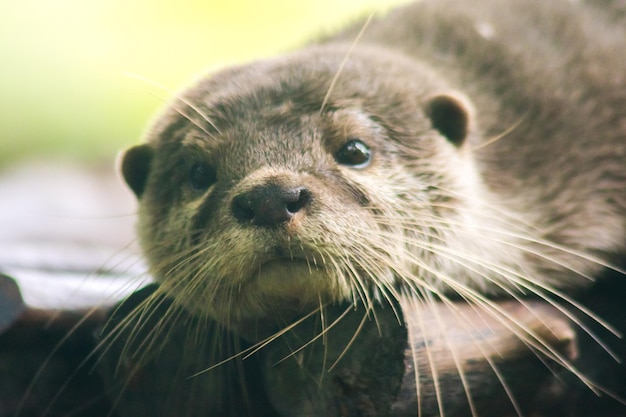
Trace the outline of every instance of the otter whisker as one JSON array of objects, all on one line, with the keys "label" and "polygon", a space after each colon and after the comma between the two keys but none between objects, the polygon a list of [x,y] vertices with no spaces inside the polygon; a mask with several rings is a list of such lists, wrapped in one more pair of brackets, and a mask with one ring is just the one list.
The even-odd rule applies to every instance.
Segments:
[{"label": "otter whisker", "polygon": [[[320,325],[322,336],[322,343],[324,348],[323,359],[320,375],[322,376],[326,373],[328,357],[329,353],[328,348],[328,326],[324,303],[322,299],[322,295],[320,293],[318,296],[318,302],[320,321]],[[321,383],[321,377],[320,380]]]},{"label": "otter whisker", "polygon": [[[526,329],[519,329],[514,318],[500,310],[494,303],[472,289],[442,275],[437,271],[432,270],[431,272],[454,289],[456,293],[465,297],[469,297],[471,304],[479,305],[486,312],[487,312],[499,321],[525,343],[557,362],[576,375],[583,383],[596,392],[597,384],[593,383],[586,378],[566,359],[551,347],[533,333],[529,333]],[[525,334],[532,336],[532,339],[528,339]],[[522,334],[519,330],[523,330]]]},{"label": "otter whisker", "polygon": [[[548,242],[523,235],[521,235],[490,228],[481,228],[480,231],[493,232],[512,237],[519,240],[526,240],[533,243],[549,245],[555,247]],[[519,245],[508,240],[503,240],[497,239],[498,243],[509,246],[551,261],[558,263],[557,260],[545,255],[544,253]],[[622,272],[619,268],[610,265],[586,254],[566,248],[560,248],[565,252],[579,256],[587,260],[591,260],[609,268]],[[584,312],[617,336],[619,336],[619,332],[607,323],[598,317],[593,315],[589,310],[580,306]],[[569,269],[579,275],[592,279],[590,276],[579,270],[562,263],[558,264]],[[447,228],[442,225],[437,226],[439,230],[448,230],[458,232],[459,229],[454,228],[455,223],[448,220],[442,223],[451,223],[451,227]],[[448,248],[444,246],[436,246],[433,244],[429,244],[429,248],[434,248],[452,254],[453,252]],[[490,234],[477,235],[476,239],[481,238],[496,239]],[[574,304],[576,303],[560,292],[555,294],[565,299]],[[483,258],[477,258],[475,262],[479,264],[486,264]],[[525,276],[518,273],[514,273],[518,278],[524,280],[528,280]],[[411,244],[418,246],[423,242],[412,241]],[[547,291],[552,292],[547,285],[540,286]],[[431,234],[424,234],[433,239],[436,237]],[[519,285],[521,281],[513,280]],[[463,255],[468,257],[468,254]]]},{"label": "otter whisker", "polygon": [[[135,73],[127,71],[124,74],[132,78],[134,78],[147,84],[160,89],[174,96],[176,92],[172,89],[157,81]],[[176,100],[180,101],[192,109],[219,134],[222,134],[213,121],[197,106],[190,101],[180,96],[176,96]],[[202,126],[198,124],[190,117],[180,110],[177,110],[179,113],[210,137],[214,137],[212,133],[208,131]]]},{"label": "otter whisker", "polygon": [[[496,229],[491,227],[479,226],[477,230],[490,232],[528,242],[559,251],[596,264],[622,274],[626,274],[626,270],[623,269],[589,253],[573,249],[573,248],[557,244],[556,242],[530,234],[521,234],[505,229]],[[533,255],[540,256],[561,266],[567,266],[567,264],[559,263],[559,261],[546,255],[541,252],[532,252]],[[462,225],[462,222],[456,222],[451,219],[440,219],[440,225],[450,224],[450,228],[455,225]],[[514,242],[505,240],[498,240],[499,243],[507,243],[512,246]],[[520,246],[516,247],[528,251],[526,247]],[[584,276],[583,274],[576,270],[571,271]],[[457,232],[457,229],[449,229]],[[513,225],[509,223],[505,225]],[[588,279],[593,279],[587,276]]]},{"label": "otter whisker", "polygon": [[325,108],[337,82],[343,71],[344,66],[345,66],[349,59],[353,50],[358,44],[366,31],[372,20],[375,15],[375,12],[372,12],[362,26],[361,29],[355,38],[350,46],[333,77],[327,90],[326,94],[323,99],[319,111],[319,115],[323,114]]},{"label": "otter whisker", "polygon": [[494,143],[505,138],[519,127],[525,121],[529,114],[528,110],[527,112],[519,117],[518,120],[511,124],[507,129],[500,133],[492,137],[488,138],[479,145],[467,149],[467,152],[473,153],[493,144]]},{"label": "otter whisker", "polygon": [[[450,341],[446,332],[443,332],[443,337],[459,375],[470,409],[471,414],[473,417],[477,417],[478,415],[472,396],[470,395],[469,384],[467,380],[466,374],[462,366],[455,349]],[[434,300],[426,293],[426,304],[430,305],[432,311],[440,326],[443,326],[443,321],[437,312],[437,308],[433,307]]]},{"label": "otter whisker", "polygon": [[[530,281],[524,276],[511,269],[498,265],[486,263],[482,258],[475,258],[469,255],[451,252],[448,247],[432,244],[428,244],[421,241],[415,241],[411,243],[417,246],[421,244],[424,249],[432,251],[437,251],[439,255],[455,261],[469,271],[473,271],[488,281],[500,286],[506,292],[521,302],[517,295],[509,290],[502,281],[494,279],[485,273],[481,272],[465,262],[460,262],[459,257],[479,265],[488,267],[491,271],[495,272],[497,276],[502,276],[506,278],[506,283],[513,283],[528,290],[544,299],[560,311],[576,324],[591,337],[615,360],[619,362],[620,358],[587,326],[578,318],[560,304],[555,301],[547,295],[547,293],[555,295],[602,325],[604,321],[596,315],[563,293],[542,283]],[[452,279],[446,279],[439,276],[440,280],[451,286]],[[417,263],[418,267],[423,267],[423,263]],[[609,325],[606,330],[613,330]]]},{"label": "otter whisker", "polygon": [[[100,306],[94,306],[75,324],[53,348],[44,360],[30,380],[23,393],[17,403],[15,415],[19,416],[24,408],[28,399],[32,393],[37,383],[42,377],[46,369],[49,365],[55,354],[61,349],[63,345],[77,330],[83,324],[102,307]],[[56,395],[51,399],[50,404],[46,409],[43,414],[45,416],[54,402],[56,401],[66,387],[72,377],[88,362],[86,358],[72,373],[67,379],[65,383],[58,389]]]},{"label": "otter whisker", "polygon": [[[524,416],[520,406],[499,368],[492,359],[490,355],[487,354],[481,344],[476,341],[476,337],[472,331],[476,326],[476,324],[471,322],[465,315],[460,313],[457,307],[446,298],[442,299],[442,300],[455,316],[460,318],[466,328],[468,328],[467,334],[474,343],[475,347],[479,349],[483,357],[496,376],[505,393],[516,413],[520,417]],[[497,349],[490,343],[490,348],[497,352]],[[539,357],[546,367],[548,367],[543,358]],[[471,395],[467,387],[466,390],[468,397]],[[474,303],[469,304],[474,308]],[[468,401],[472,401],[469,398]],[[444,337],[446,336],[444,332]]]},{"label": "otter whisker", "polygon": [[286,326],[284,328],[261,341],[258,342],[246,349],[231,356],[189,377],[195,377],[207,372],[236,358],[240,357],[245,360],[254,355],[281,336],[293,330],[292,329],[319,312],[319,309],[315,309],[297,320]]},{"label": "otter whisker", "polygon": [[[316,341],[323,337],[344,318],[352,311],[352,307],[350,306],[345,309],[343,313],[338,316],[334,321],[326,326],[324,330],[313,337],[308,341],[297,348],[293,349],[288,356],[286,356],[274,363],[276,365],[280,363],[295,355]],[[329,370],[329,372],[333,368],[335,364],[333,364]],[[319,311],[315,311],[316,314]],[[295,326],[291,326],[292,329]]]},{"label": "otter whisker", "polygon": [[[131,346],[135,343],[134,341],[157,308],[163,303],[162,299],[157,302],[154,301],[160,296],[158,289],[138,305],[117,324],[109,330],[107,335],[99,341],[99,345],[93,352],[99,352],[96,363],[100,361],[107,351],[107,345],[110,346],[122,336],[122,332],[126,330],[132,325],[131,329],[122,350],[121,358],[135,358],[141,363],[142,357],[136,358],[136,352],[146,353],[146,351],[141,349],[142,345],[146,343],[152,344],[153,340],[159,333],[158,329],[151,327],[149,333],[150,338],[141,339],[141,345],[132,352],[130,350]],[[119,314],[118,309],[123,306],[121,304],[117,309],[113,310],[112,316]],[[121,363],[120,359],[115,370],[117,372]],[[109,323],[105,323],[106,328]]]},{"label": "otter whisker", "polygon": [[[478,349],[482,352],[485,359],[496,375],[518,415],[522,415],[521,410],[510,389],[506,381],[493,361],[485,352],[481,345],[474,340],[472,329],[477,326],[461,312],[456,305],[447,299],[444,294],[438,293],[435,291],[424,291],[423,287],[419,286],[404,287],[405,292],[410,288],[412,292],[407,292],[403,295],[399,295],[397,299],[402,299],[410,305],[424,299],[428,298],[431,310],[435,311],[434,299],[424,294],[437,294],[437,297],[454,312],[462,318],[463,323],[469,327],[468,334],[475,344]],[[419,374],[419,367],[415,366],[416,378],[416,384],[418,404],[420,398],[419,389],[420,385]],[[414,346],[410,344],[415,363],[418,364],[417,353]],[[422,322],[420,326],[425,333],[428,327]],[[466,392],[469,397],[469,386],[465,382]],[[459,372],[463,371],[457,360],[457,368]],[[416,312],[419,313],[419,308],[415,308]],[[428,335],[423,338],[428,339]],[[419,412],[421,407],[417,407]],[[469,398],[468,401],[473,401]],[[410,295],[415,294],[415,296]]]},{"label": "otter whisker", "polygon": [[328,372],[331,372],[338,364],[346,354],[355,341],[357,337],[361,331],[365,323],[369,316],[369,313],[373,311],[371,308],[367,308],[362,317],[359,325],[355,331],[352,337],[345,346],[342,351],[338,356],[333,364],[328,368]]},{"label": "otter whisker", "polygon": [[519,323],[511,316],[498,307],[494,302],[487,299],[475,291],[457,283],[450,283],[457,293],[470,297],[473,303],[481,307],[482,310],[488,313],[519,338],[524,343],[551,359],[578,377],[580,381],[597,394],[599,393],[597,384],[593,382],[586,377],[569,361],[553,348],[545,343],[542,339],[523,327],[519,327]]},{"label": "otter whisker", "polygon": [[[100,341],[96,347],[84,358],[80,362],[67,378],[63,384],[58,388],[56,394],[51,398],[47,407],[43,410],[42,415],[48,415],[53,405],[62,393],[67,387],[70,382],[82,368],[86,366],[88,362],[98,354],[102,355],[103,346],[108,342],[105,341]],[[56,350],[62,346],[60,342],[46,360],[29,385],[31,390],[46,365]],[[81,319],[79,323],[72,328],[64,338],[63,342],[86,320],[88,319],[91,314],[97,310],[101,306],[96,306],[87,314]],[[101,356],[96,359],[94,366],[96,366],[97,362],[100,360]],[[17,413],[18,414],[23,405],[19,405]],[[25,401],[26,397],[23,397],[21,401]]]},{"label": "otter whisker", "polygon": [[[432,378],[440,417],[445,417],[444,408],[443,394],[440,382],[439,373],[429,343],[425,343],[424,348]],[[418,313],[415,314],[420,328],[425,335],[424,340],[430,340],[427,331],[428,327],[424,323],[422,315],[418,307],[414,310]]]}]

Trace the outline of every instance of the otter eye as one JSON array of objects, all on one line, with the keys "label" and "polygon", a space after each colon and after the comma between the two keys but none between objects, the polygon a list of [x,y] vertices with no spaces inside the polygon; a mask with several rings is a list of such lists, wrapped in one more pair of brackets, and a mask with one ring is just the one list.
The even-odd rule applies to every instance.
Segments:
[{"label": "otter eye", "polygon": [[190,168],[188,181],[190,186],[197,191],[203,191],[209,188],[216,180],[216,173],[214,168],[205,163],[196,163]]},{"label": "otter eye", "polygon": [[349,139],[334,155],[336,161],[340,164],[357,168],[364,168],[371,161],[371,151],[369,147],[359,139]]}]

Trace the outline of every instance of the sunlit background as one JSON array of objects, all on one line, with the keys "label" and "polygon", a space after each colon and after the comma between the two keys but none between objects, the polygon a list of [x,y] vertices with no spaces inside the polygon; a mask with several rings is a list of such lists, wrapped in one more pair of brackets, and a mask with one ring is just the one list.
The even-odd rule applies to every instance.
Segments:
[{"label": "sunlit background", "polygon": [[382,12],[404,0],[317,0],[295,1],[289,0],[171,1],[149,0],[2,0],[0,8],[0,168],[39,158],[88,161],[112,159],[117,150],[139,141],[146,123],[169,96],[168,91],[154,86],[153,82],[175,90],[206,70],[273,54],[295,48],[320,34],[328,33],[375,10]]}]

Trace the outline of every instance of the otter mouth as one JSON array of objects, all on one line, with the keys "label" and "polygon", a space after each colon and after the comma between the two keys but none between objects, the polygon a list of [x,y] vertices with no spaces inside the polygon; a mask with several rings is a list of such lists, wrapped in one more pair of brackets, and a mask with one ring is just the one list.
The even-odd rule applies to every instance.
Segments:
[{"label": "otter mouth", "polygon": [[297,268],[304,266],[310,270],[318,269],[317,266],[319,264],[314,253],[306,253],[305,255],[303,248],[296,248],[299,250],[294,250],[291,248],[286,248],[281,245],[277,245],[256,259],[253,264],[253,277],[263,273],[263,270],[278,268]]},{"label": "otter mouth", "polygon": [[245,285],[240,287],[241,292],[252,291],[264,296],[282,298],[299,298],[304,294],[323,291],[332,280],[322,262],[312,254],[305,254],[301,252],[287,254],[277,251],[267,256],[257,257],[244,279]]},{"label": "otter mouth", "polygon": [[262,275],[270,274],[274,271],[285,270],[286,273],[287,270],[304,268],[310,271],[310,272],[317,268],[316,263],[311,261],[312,260],[303,257],[287,256],[279,256],[277,257],[271,257],[257,263],[252,274],[252,279],[262,279]]}]

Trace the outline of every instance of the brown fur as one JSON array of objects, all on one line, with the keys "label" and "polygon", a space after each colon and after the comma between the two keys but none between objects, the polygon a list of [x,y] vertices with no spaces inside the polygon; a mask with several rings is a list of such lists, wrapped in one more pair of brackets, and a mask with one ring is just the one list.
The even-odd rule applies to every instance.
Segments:
[{"label": "brown fur", "polygon": [[[147,259],[163,290],[190,310],[232,325],[257,317],[290,315],[330,300],[363,300],[396,296],[401,292],[442,291],[476,299],[479,293],[505,294],[517,291],[550,297],[550,292],[585,287],[607,266],[623,260],[626,229],[626,36],[623,25],[612,21],[609,5],[599,7],[564,1],[422,1],[372,22],[353,50],[351,45],[362,25],[295,53],[218,72],[203,79],[177,97],[155,122],[144,145],[129,150],[123,162],[123,175],[140,200],[140,236]],[[263,225],[250,224],[232,206],[269,185],[280,190],[306,189],[296,214],[284,221]],[[364,167],[347,166],[337,161],[337,151],[356,137],[371,148],[372,160]],[[189,183],[197,163],[210,171],[211,186],[198,192]]]}]

